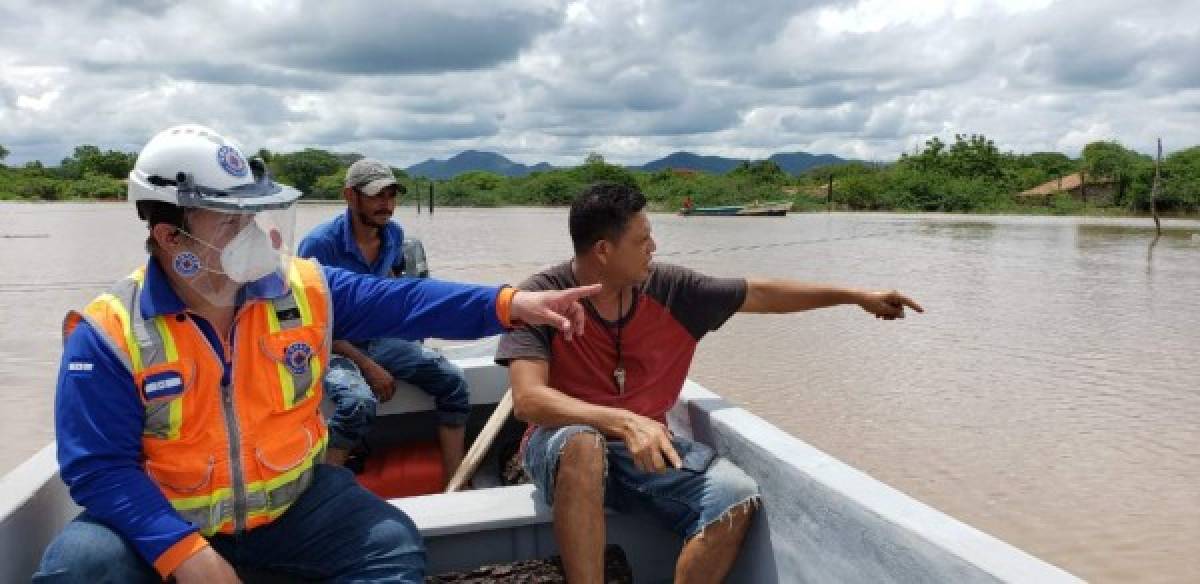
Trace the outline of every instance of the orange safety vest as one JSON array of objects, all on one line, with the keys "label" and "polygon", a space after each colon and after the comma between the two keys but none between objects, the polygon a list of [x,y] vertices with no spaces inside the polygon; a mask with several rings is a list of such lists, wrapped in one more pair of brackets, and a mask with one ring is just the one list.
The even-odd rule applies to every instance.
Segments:
[{"label": "orange safety vest", "polygon": [[223,363],[194,321],[181,315],[163,315],[143,320],[139,304],[145,272],[141,267],[79,312],[69,312],[64,323],[64,338],[85,319],[129,369],[145,408],[142,444],[146,472],[184,519],[196,525],[203,535],[240,532],[270,523],[292,505],[312,482],[314,465],[321,460],[327,443],[327,431],[318,408],[322,398],[322,375],[330,354],[332,306],[320,266],[308,260],[292,259],[288,270],[289,292],[278,298],[248,302],[236,314],[232,345],[224,349],[232,355],[231,384],[222,386]]}]

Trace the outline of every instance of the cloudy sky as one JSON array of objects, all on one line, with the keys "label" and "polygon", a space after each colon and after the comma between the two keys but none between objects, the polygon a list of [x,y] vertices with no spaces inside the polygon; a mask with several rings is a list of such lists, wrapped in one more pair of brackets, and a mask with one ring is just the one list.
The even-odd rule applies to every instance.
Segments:
[{"label": "cloudy sky", "polygon": [[1076,155],[1087,142],[1110,138],[1147,153],[1160,135],[1169,151],[1200,143],[1200,3],[1196,0],[639,0],[552,1],[534,0],[356,2],[243,0],[238,2],[0,0],[0,143],[10,150],[9,165],[37,159],[55,164],[79,143],[134,150],[158,129],[180,122],[202,122],[226,133],[253,149],[292,150],[309,146],[374,155],[401,166],[471,148],[497,151],[519,162],[577,163],[592,150],[615,162],[640,163],[679,150],[747,158],[798,150],[868,159],[893,159],[933,135],[980,131],[1015,152],[1057,150]]}]

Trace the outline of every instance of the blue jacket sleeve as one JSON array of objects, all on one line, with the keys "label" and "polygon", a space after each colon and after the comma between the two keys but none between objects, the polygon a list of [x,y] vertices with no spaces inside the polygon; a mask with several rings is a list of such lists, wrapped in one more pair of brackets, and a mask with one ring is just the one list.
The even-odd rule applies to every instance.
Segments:
[{"label": "blue jacket sleeve", "polygon": [[322,265],[333,303],[334,339],[358,341],[387,337],[395,337],[413,340],[431,337],[456,340],[477,339],[505,331],[498,318],[496,303],[499,288],[456,283],[424,278],[380,278]]},{"label": "blue jacket sleeve", "polygon": [[60,473],[73,499],[91,515],[124,537],[148,563],[153,564],[162,553],[196,530],[175,511],[141,466],[141,440],[144,423],[144,408],[130,373],[87,323],[83,321],[68,338],[59,371],[55,407],[55,423]]},{"label": "blue jacket sleeve", "polygon": [[303,238],[297,249],[297,255],[301,257],[315,259],[320,263],[324,265],[332,265],[334,258],[332,253],[330,253],[328,242],[323,238],[310,235]]}]

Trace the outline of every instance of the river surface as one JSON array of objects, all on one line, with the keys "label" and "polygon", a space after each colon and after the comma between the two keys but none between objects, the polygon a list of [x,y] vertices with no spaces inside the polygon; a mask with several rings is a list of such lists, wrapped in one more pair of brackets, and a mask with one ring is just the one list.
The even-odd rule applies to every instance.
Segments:
[{"label": "river surface", "polygon": [[[929,310],[899,322],[881,322],[850,306],[797,315],[740,315],[701,342],[691,377],[802,439],[918,499],[1092,581],[1105,582],[1200,582],[1200,242],[1200,221],[1172,221],[1152,251],[1150,220],[862,214],[803,214],[780,218],[651,217],[661,261],[679,263],[717,276],[756,275],[904,290]],[[59,326],[65,310],[82,305],[143,260],[144,228],[126,204],[0,204],[0,416],[0,473],[7,472],[51,440],[54,385],[60,352]],[[571,253],[564,209],[439,209],[432,218],[405,207],[396,214],[410,234],[424,239],[435,277],[483,283],[513,283]],[[341,210],[338,206],[304,205],[297,214],[299,234]]]}]

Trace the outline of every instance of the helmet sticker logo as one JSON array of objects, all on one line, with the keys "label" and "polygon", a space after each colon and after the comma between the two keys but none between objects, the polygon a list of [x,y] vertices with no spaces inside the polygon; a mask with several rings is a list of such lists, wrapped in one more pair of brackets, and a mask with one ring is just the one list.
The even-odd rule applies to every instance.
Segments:
[{"label": "helmet sticker logo", "polygon": [[174,257],[173,266],[176,273],[185,277],[190,277],[194,276],[199,272],[201,265],[200,259],[192,252],[185,251],[178,254]]},{"label": "helmet sticker logo", "polygon": [[217,154],[218,163],[229,174],[236,177],[243,177],[247,175],[248,166],[246,162],[237,151],[237,150],[227,145],[223,145],[218,149]]},{"label": "helmet sticker logo", "polygon": [[313,351],[312,347],[308,344],[303,342],[297,342],[289,345],[284,349],[284,365],[294,374],[299,375],[303,374],[307,371]]}]

